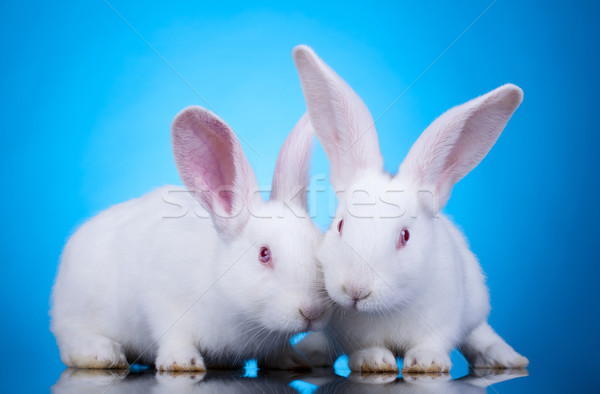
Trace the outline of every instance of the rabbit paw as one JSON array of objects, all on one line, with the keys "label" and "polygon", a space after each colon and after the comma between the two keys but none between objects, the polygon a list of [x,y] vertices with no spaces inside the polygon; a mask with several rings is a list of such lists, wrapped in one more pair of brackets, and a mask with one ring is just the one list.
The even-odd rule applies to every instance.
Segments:
[{"label": "rabbit paw", "polygon": [[333,366],[336,359],[333,348],[326,336],[321,332],[312,331],[298,343],[293,346],[294,350],[306,358],[312,366],[320,368]]},{"label": "rabbit paw", "polygon": [[290,348],[283,351],[279,352],[272,357],[262,363],[262,366],[266,369],[296,370],[304,370],[311,369],[311,363],[303,356],[299,354],[295,351]]},{"label": "rabbit paw", "polygon": [[68,346],[73,350],[69,352],[64,361],[70,367],[89,369],[127,369],[129,366],[124,353],[120,344],[108,338],[99,336],[94,336],[90,337],[77,339]]},{"label": "rabbit paw", "polygon": [[355,352],[350,356],[349,365],[350,370],[354,372],[397,372],[398,368],[394,354],[389,349],[378,347],[374,347]]},{"label": "rabbit paw", "polygon": [[188,372],[193,371],[202,372],[206,370],[203,358],[196,349],[187,349],[189,350],[169,351],[159,352],[159,356],[157,358],[155,363],[156,369],[160,371],[181,372]]},{"label": "rabbit paw", "polygon": [[529,360],[515,351],[512,347],[502,340],[501,342],[497,342],[486,349],[473,355],[470,361],[473,368],[506,369],[522,369],[527,367],[529,363]]},{"label": "rabbit paw", "polygon": [[335,360],[332,360],[332,355],[331,355],[319,350],[308,352],[305,356],[311,366],[318,368],[325,368],[333,366]]},{"label": "rabbit paw", "polygon": [[448,353],[420,348],[408,350],[404,358],[404,363],[402,371],[403,374],[432,373],[448,373],[451,366],[451,362]]}]

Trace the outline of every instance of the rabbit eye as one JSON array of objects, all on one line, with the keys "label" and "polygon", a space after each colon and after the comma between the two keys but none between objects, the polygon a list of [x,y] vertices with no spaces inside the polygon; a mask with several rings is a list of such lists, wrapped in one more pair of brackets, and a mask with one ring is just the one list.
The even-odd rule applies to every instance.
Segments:
[{"label": "rabbit eye", "polygon": [[396,248],[399,249],[403,248],[407,243],[410,237],[410,233],[408,229],[407,228],[403,228],[401,231]]},{"label": "rabbit eye", "polygon": [[271,252],[268,246],[262,246],[260,249],[258,258],[261,263],[267,265],[271,262]]},{"label": "rabbit eye", "polygon": [[341,237],[342,234],[343,224],[343,222],[344,222],[343,219],[339,221],[337,227],[338,231]]}]

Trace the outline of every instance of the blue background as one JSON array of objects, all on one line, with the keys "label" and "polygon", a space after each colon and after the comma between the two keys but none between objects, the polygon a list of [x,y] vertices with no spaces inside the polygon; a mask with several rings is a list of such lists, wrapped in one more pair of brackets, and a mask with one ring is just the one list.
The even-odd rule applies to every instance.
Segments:
[{"label": "blue background", "polygon": [[[212,2],[110,2],[129,25],[102,0],[81,2],[0,3],[0,102],[2,191],[0,198],[3,209],[0,242],[1,349],[0,374],[13,383],[26,376],[31,388],[46,389],[55,382],[63,368],[54,339],[49,331],[48,300],[62,245],[77,225],[101,210],[165,184],[180,184],[171,154],[169,128],[173,115],[189,104],[209,105],[247,141],[242,143],[261,185],[269,185],[279,147],[306,107],[290,52],[295,45],[307,43],[359,93],[377,120],[376,124],[387,169],[394,172],[411,145],[425,127],[445,110],[509,81],[522,87],[526,97],[488,157],[456,187],[446,210],[465,231],[488,276],[493,308],[490,322],[506,340],[531,360],[530,377],[497,385],[500,392],[583,390],[593,383],[599,347],[598,171],[600,167],[598,113],[600,15],[597,3],[498,0],[467,30],[492,1],[412,2],[341,2],[337,4],[303,1],[296,5],[280,2],[216,4]],[[326,173],[329,167],[322,151],[317,147],[312,173]],[[329,225],[329,209],[322,203],[313,210],[322,229]],[[390,109],[385,109],[408,88]]]}]

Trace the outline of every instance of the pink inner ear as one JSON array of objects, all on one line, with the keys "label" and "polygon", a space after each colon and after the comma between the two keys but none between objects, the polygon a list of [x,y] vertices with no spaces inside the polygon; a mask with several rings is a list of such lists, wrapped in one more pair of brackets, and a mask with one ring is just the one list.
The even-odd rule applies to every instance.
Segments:
[{"label": "pink inner ear", "polygon": [[[234,146],[233,141],[233,133],[225,123],[207,111],[200,108],[190,108],[179,114],[174,122],[172,142],[177,166],[182,180],[187,188],[211,206],[210,200],[216,198],[228,214],[232,212],[234,197],[232,187],[234,183],[236,174],[235,161],[233,157]],[[212,199],[206,198],[205,193],[212,195]]]},{"label": "pink inner ear", "polygon": [[485,157],[500,135],[513,113],[522,101],[522,90],[514,85],[507,84],[457,107],[452,108],[437,119],[426,129],[413,146],[400,168],[400,172],[409,176],[421,185],[429,187],[434,186],[440,198],[440,208],[444,206],[450,195],[453,186],[476,166]]}]

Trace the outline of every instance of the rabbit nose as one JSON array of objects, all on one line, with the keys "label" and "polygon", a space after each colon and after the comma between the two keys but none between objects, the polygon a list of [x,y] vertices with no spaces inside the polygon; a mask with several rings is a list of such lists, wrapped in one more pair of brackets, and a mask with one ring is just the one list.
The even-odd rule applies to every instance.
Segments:
[{"label": "rabbit nose", "polygon": [[300,312],[301,316],[310,321],[316,320],[322,315],[322,311],[317,308],[311,307],[307,307],[309,308],[300,308],[299,310],[299,314]]},{"label": "rabbit nose", "polygon": [[358,301],[365,299],[370,296],[371,292],[372,291],[370,291],[364,287],[354,287],[346,288],[344,285],[342,288],[344,292],[350,296],[354,302],[355,306]]}]

